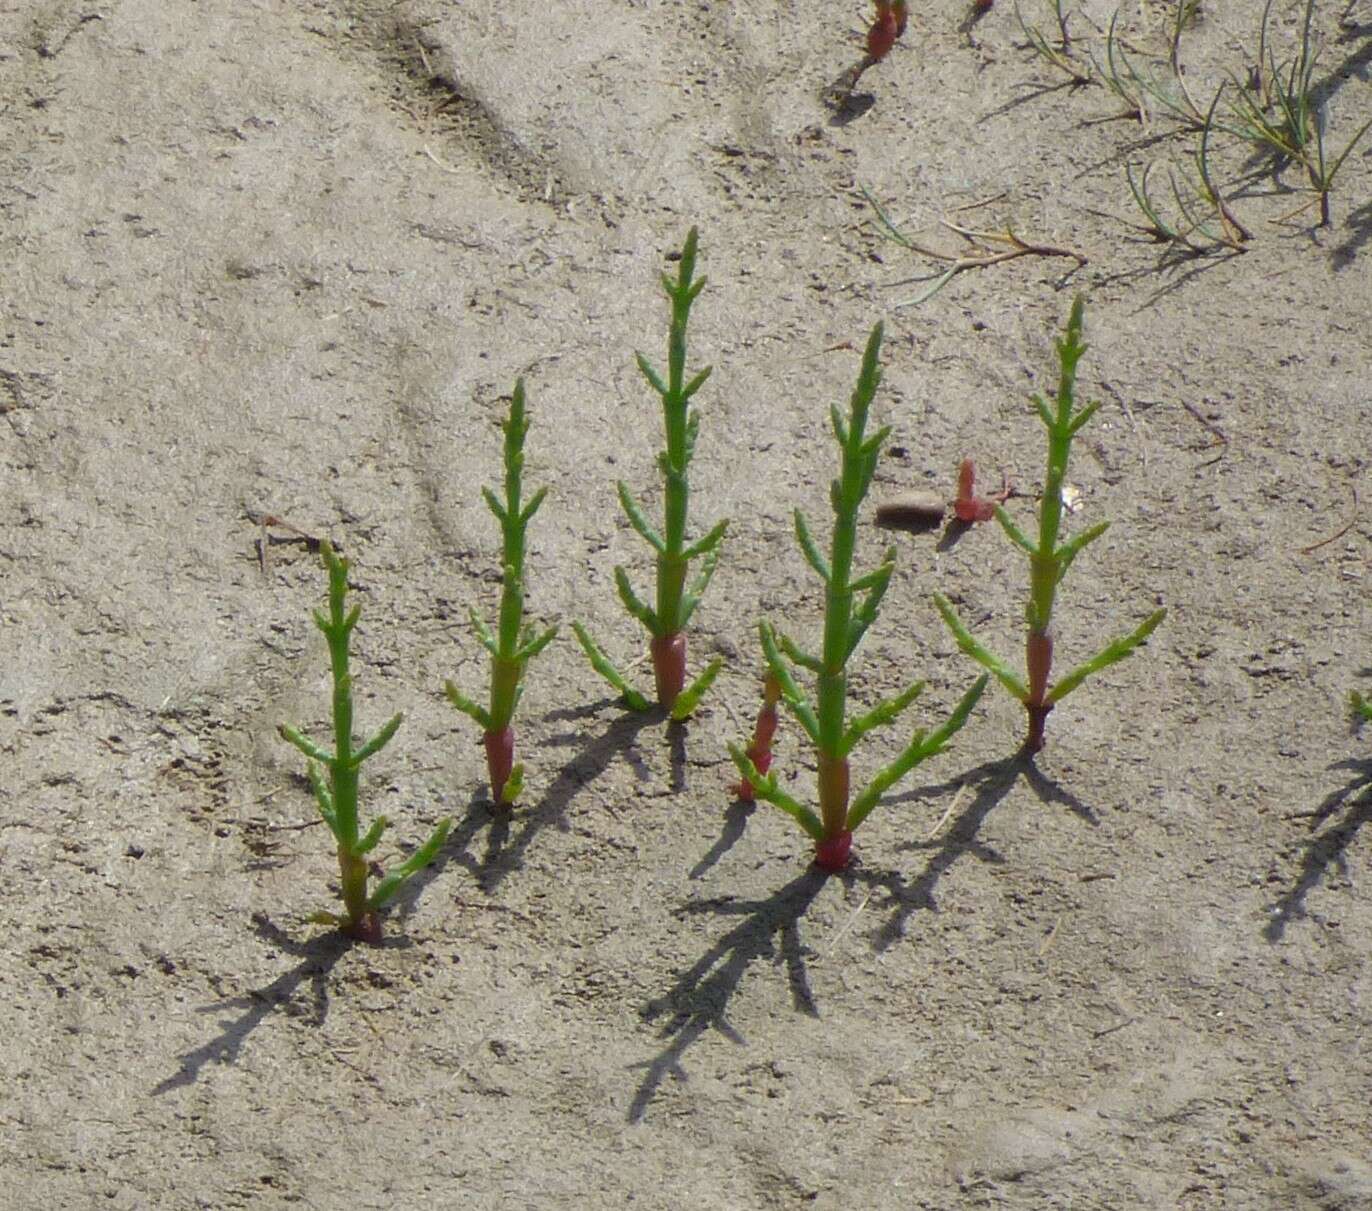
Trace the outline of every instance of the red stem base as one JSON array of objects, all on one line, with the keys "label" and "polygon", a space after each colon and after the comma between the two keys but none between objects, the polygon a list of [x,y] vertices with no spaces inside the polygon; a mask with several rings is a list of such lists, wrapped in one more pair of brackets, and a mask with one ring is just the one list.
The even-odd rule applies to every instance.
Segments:
[{"label": "red stem base", "polygon": [[379,916],[375,911],[365,913],[355,924],[343,926],[341,930],[345,935],[365,944],[379,947],[382,943],[382,930]]},{"label": "red stem base", "polygon": [[503,798],[504,790],[513,768],[514,739],[513,726],[508,726],[501,730],[485,733],[484,740],[492,797],[496,807],[508,807]]},{"label": "red stem base", "polygon": [[650,644],[650,650],[654,671],[656,692],[659,705],[665,710],[671,710],[685,686],[686,664],[686,635],[683,631],[670,635],[653,637]]},{"label": "red stem base", "polygon": [[1045,743],[1045,725],[1047,717],[1053,708],[1053,704],[1043,705],[1026,704],[1026,708],[1029,718],[1029,729],[1023,747],[1025,752],[1033,754],[1041,751]]},{"label": "red stem base", "polygon": [[839,873],[845,869],[849,862],[853,835],[851,830],[845,830],[832,837],[817,843],[816,848],[815,864],[828,873]]}]

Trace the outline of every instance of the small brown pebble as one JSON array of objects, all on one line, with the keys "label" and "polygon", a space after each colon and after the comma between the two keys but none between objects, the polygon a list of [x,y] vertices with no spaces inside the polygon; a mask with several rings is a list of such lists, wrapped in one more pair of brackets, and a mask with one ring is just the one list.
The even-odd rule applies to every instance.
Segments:
[{"label": "small brown pebble", "polygon": [[935,528],[943,522],[948,503],[934,492],[912,491],[897,495],[878,505],[876,512],[876,521],[879,526],[918,531]]}]

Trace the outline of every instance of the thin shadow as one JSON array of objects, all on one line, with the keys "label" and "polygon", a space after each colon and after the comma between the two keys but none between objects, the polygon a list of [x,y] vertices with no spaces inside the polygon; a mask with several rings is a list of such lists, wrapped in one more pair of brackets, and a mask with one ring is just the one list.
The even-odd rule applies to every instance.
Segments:
[{"label": "thin shadow", "polygon": [[707,852],[689,872],[689,878],[698,879],[717,864],[723,857],[743,836],[748,821],[756,808],[756,803],[736,798],[727,810],[724,819],[724,826],[719,837]]},{"label": "thin shadow", "polygon": [[1005,860],[996,850],[977,839],[979,829],[993,808],[999,804],[1022,775],[1040,800],[1047,804],[1062,804],[1086,822],[1098,826],[1098,814],[1038,769],[1031,757],[1019,753],[1013,757],[988,762],[948,782],[915,789],[893,798],[892,802],[947,795],[967,786],[975,788],[974,800],[953,819],[951,826],[934,839],[907,843],[903,849],[931,851],[923,870],[907,884],[897,872],[854,870],[852,878],[885,889],[896,906],[890,918],[874,933],[873,942],[875,949],[882,952],[904,937],[907,921],[917,911],[938,911],[934,891],[939,881],[958,860],[968,853],[987,864],[1003,864]]},{"label": "thin shadow", "polygon": [[1240,251],[1219,247],[1192,254],[1176,254],[1164,251],[1156,264],[1154,272],[1163,273],[1179,270],[1182,265],[1188,266],[1184,272],[1176,272],[1169,282],[1161,286],[1140,303],[1135,311],[1135,315],[1155,306],[1164,299],[1179,291],[1204,274],[1242,255]]},{"label": "thin shadow", "polygon": [[1083,87],[1082,83],[1069,79],[1064,81],[1035,85],[1028,85],[1022,94],[987,112],[977,119],[977,124],[983,124],[995,118],[1008,114],[1022,106],[1065,89],[1074,91]]},{"label": "thin shadow", "polygon": [[[601,734],[588,740],[584,732],[576,731],[542,741],[542,748],[575,744],[581,746],[575,756],[563,766],[538,803],[511,811],[492,809],[489,804],[475,800],[436,860],[423,876],[432,880],[450,862],[456,862],[474,875],[484,891],[492,894],[507,876],[522,868],[525,853],[543,829],[550,826],[569,832],[568,813],[576,797],[603,774],[618,756],[627,754],[639,779],[647,779],[651,773],[634,748],[640,731],[663,721],[661,712],[624,712],[618,713]],[[552,713],[548,717],[577,720],[596,715],[606,702],[573,711]],[[469,852],[470,846],[489,823],[485,852],[480,858]]]},{"label": "thin shadow", "polygon": [[[1318,886],[1331,865],[1343,873],[1346,867],[1344,853],[1362,826],[1372,820],[1372,759],[1364,758],[1335,763],[1331,768],[1353,770],[1354,774],[1346,784],[1330,794],[1309,817],[1313,835],[1305,840],[1300,872],[1291,888],[1274,906],[1272,918],[1263,929],[1264,936],[1270,942],[1280,941],[1291,921],[1306,918],[1305,900],[1311,890]],[[1346,807],[1344,816],[1322,832],[1315,831]]]},{"label": "thin shadow", "polygon": [[763,901],[708,900],[685,905],[682,914],[707,913],[744,918],[721,936],[691,968],[680,975],[666,994],[647,1003],[641,1015],[649,1023],[671,1013],[670,1019],[658,1036],[668,1041],[655,1058],[635,1067],[647,1069],[627,1114],[630,1123],[639,1123],[668,1075],[684,1082],[689,1078],[681,1062],[687,1051],[712,1027],[740,1046],[745,1040],[727,1019],[728,1004],[746,972],[755,962],[776,957],[773,935],[781,932],[780,947],[796,1009],[812,1017],[818,1017],[809,984],[797,926],[828,878],[827,874],[812,868]]},{"label": "thin shadow", "polygon": [[671,789],[675,794],[687,790],[686,773],[687,760],[686,745],[687,726],[685,722],[670,720],[667,727],[667,733],[670,756]]},{"label": "thin shadow", "polygon": [[1345,225],[1351,232],[1348,238],[1334,247],[1331,252],[1331,263],[1336,272],[1346,269],[1354,261],[1365,246],[1372,241],[1372,202],[1367,202],[1350,212],[1345,221]]},{"label": "thin shadow", "polygon": [[936,544],[936,550],[940,553],[946,553],[954,549],[964,536],[972,527],[972,523],[960,520],[955,516],[949,520]]},{"label": "thin shadow", "polygon": [[311,985],[313,1006],[312,1025],[323,1026],[328,1008],[327,984],[330,973],[338,961],[355,943],[335,930],[300,944],[271,922],[263,913],[253,916],[255,932],[266,941],[301,959],[300,963],[265,987],[204,1007],[202,1013],[215,1013],[225,1009],[243,1009],[241,1016],[220,1022],[221,1030],[214,1038],[182,1056],[179,1072],[156,1085],[151,1092],[157,1096],[194,1083],[207,1063],[235,1062],[248,1037],[270,1013],[288,1009],[298,987],[308,979]]}]

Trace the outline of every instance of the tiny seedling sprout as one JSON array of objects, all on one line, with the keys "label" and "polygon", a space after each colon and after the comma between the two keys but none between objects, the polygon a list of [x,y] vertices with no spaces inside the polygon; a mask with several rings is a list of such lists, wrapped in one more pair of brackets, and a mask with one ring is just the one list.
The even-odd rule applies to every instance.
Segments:
[{"label": "tiny seedling sprout", "polygon": [[1053,656],[1052,614],[1057,588],[1080,551],[1106,531],[1109,522],[1099,523],[1073,538],[1059,543],[1063,513],[1063,490],[1072,440],[1100,406],[1094,402],[1074,411],[1076,368],[1086,348],[1082,341],[1084,303],[1079,295],[1072,306],[1065,337],[1056,343],[1061,375],[1055,405],[1036,395],[1033,400],[1048,431],[1048,462],[1040,509],[1039,539],[1035,544],[1016,526],[1003,506],[997,506],[995,515],[1010,539],[1027,554],[1030,564],[1030,595],[1027,610],[1027,682],[981,645],[964,625],[946,596],[935,594],[934,601],[961,649],[988,670],[1024,705],[1028,716],[1028,733],[1023,747],[1032,754],[1043,748],[1045,720],[1054,706],[1092,674],[1124,659],[1146,640],[1167,614],[1165,609],[1156,610],[1135,631],[1111,644],[1050,687],[1049,682]]},{"label": "tiny seedling sprout", "polygon": [[[775,773],[763,769],[735,744],[730,746],[731,757],[754,794],[791,815],[816,844],[816,863],[827,872],[841,871],[848,862],[853,832],[877,805],[882,794],[923,760],[941,751],[966,721],[988,681],[984,674],[965,695],[945,724],[930,734],[917,730],[907,747],[850,802],[850,753],[863,735],[898,717],[924,688],[921,681],[851,721],[847,718],[848,664],[876,617],[894,570],[894,549],[874,571],[853,578],[859,510],[869,490],[888,428],[866,436],[869,409],[881,378],[878,362],[883,326],[877,323],[870,336],[846,419],[835,405],[830,420],[841,451],[840,473],[830,492],[834,520],[829,557],[819,550],[803,514],[797,509],[794,522],[797,541],[805,557],[826,585],[822,655],[814,656],[767,622],[760,623],[760,638],[769,669],[779,685],[781,696],[817,750],[819,814],[781,790]],[[812,704],[797,684],[793,666],[815,675],[815,698]]]},{"label": "tiny seedling sprout", "polygon": [[[769,772],[773,760],[772,743],[779,725],[779,715],[778,706],[781,695],[781,686],[775,675],[768,669],[764,671],[763,686],[763,699],[755,724],[752,742],[744,752],[747,758],[759,772],[765,775]],[[756,795],[750,780],[746,776],[733,787],[739,800],[745,803],[755,803]]]},{"label": "tiny seedling sprout", "polygon": [[471,717],[482,728],[492,799],[497,808],[514,805],[523,786],[523,765],[513,763],[515,736],[512,720],[523,691],[523,675],[529,661],[551,642],[557,632],[556,626],[540,631],[523,623],[527,526],[545,499],[547,488],[539,489],[526,504],[522,499],[523,447],[530,423],[526,411],[523,379],[516,382],[508,418],[504,425],[505,500],[503,504],[488,487],[483,489],[483,498],[499,523],[503,534],[502,593],[496,635],[473,609],[470,616],[479,639],[490,655],[491,671],[488,707],[482,707],[459,691],[452,681],[445,682],[445,693],[454,706]]},{"label": "tiny seedling sprout", "polygon": [[308,739],[299,729],[283,723],[279,728],[280,735],[306,755],[308,776],[320,813],[336,840],[341,877],[341,895],[346,911],[342,916],[321,912],[311,918],[319,923],[331,924],[361,941],[379,945],[381,938],[379,912],[400,890],[406,880],[434,860],[448,833],[452,821],[443,819],[426,842],[405,861],[380,877],[374,889],[368,892],[369,854],[376,848],[389,821],[382,815],[360,836],[358,808],[360,766],[392,740],[404,717],[397,713],[360,747],[353,747],[352,677],[349,671],[349,642],[360,613],[359,605],[345,611],[349,562],[337,556],[326,540],[319,547],[329,576],[329,614],[316,610],[313,618],[326,640],[330,654],[333,684],[332,707],[335,751],[330,752]]},{"label": "tiny seedling sprout", "polygon": [[[632,527],[656,552],[656,606],[648,606],[635,592],[623,567],[615,568],[616,585],[625,609],[648,629],[657,702],[676,722],[688,718],[719,672],[723,659],[714,659],[691,685],[686,686],[686,627],[714,573],[728,521],[721,521],[693,545],[687,542],[689,471],[699,429],[699,414],[689,403],[711,374],[709,366],[686,379],[687,329],[692,305],[706,284],[706,278],[694,279],[698,240],[697,229],[691,228],[680,255],[676,280],[664,274],[661,281],[671,307],[666,381],[641,353],[636,355],[639,369],[661,401],[667,446],[657,457],[664,481],[664,525],[661,533],[651,524],[623,481],[618,484],[619,499]],[[631,687],[579,621],[572,626],[591,664],[621,695],[631,710],[646,710],[651,705],[645,695]],[[689,564],[699,559],[700,569],[688,584]]]}]

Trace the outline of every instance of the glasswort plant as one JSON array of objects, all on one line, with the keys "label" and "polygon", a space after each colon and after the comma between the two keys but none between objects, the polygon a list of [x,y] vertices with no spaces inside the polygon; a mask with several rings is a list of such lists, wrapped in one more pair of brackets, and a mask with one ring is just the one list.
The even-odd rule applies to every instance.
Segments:
[{"label": "glasswort plant", "polygon": [[327,641],[331,660],[333,685],[332,708],[335,747],[332,753],[313,743],[296,728],[284,723],[279,726],[280,735],[306,755],[308,776],[320,813],[336,840],[341,877],[341,897],[347,910],[343,916],[322,912],[311,917],[315,922],[334,925],[354,938],[375,945],[381,942],[379,912],[399,891],[407,879],[432,862],[448,833],[452,821],[444,818],[427,841],[410,858],[382,876],[373,890],[368,894],[368,856],[378,844],[389,821],[380,815],[363,836],[359,836],[358,799],[360,766],[386,745],[400,726],[404,715],[397,713],[360,747],[353,748],[352,678],[349,669],[349,642],[360,613],[358,605],[345,612],[349,561],[339,558],[326,540],[319,545],[329,578],[329,614],[316,610],[313,619]]},{"label": "glasswort plant", "polygon": [[508,419],[504,424],[505,502],[501,503],[490,489],[482,488],[485,502],[500,524],[503,537],[503,574],[498,633],[494,635],[474,609],[470,614],[474,629],[491,658],[489,705],[484,708],[460,692],[451,680],[445,682],[444,690],[452,705],[472,718],[482,728],[492,799],[497,807],[512,806],[522,790],[523,766],[513,763],[515,736],[512,720],[523,691],[522,677],[529,660],[545,648],[558,633],[555,625],[539,632],[523,623],[527,526],[546,496],[547,488],[539,489],[526,505],[522,500],[523,447],[530,423],[526,414],[523,378],[516,382]]},{"label": "glasswort plant", "polygon": [[[688,717],[719,672],[723,659],[716,658],[688,688],[686,684],[686,627],[714,573],[728,521],[721,521],[694,545],[686,542],[689,496],[688,472],[699,428],[699,414],[689,403],[711,373],[711,366],[686,379],[687,330],[691,307],[707,282],[705,278],[694,280],[698,235],[692,227],[681,252],[676,281],[664,274],[661,280],[671,306],[666,382],[641,353],[636,355],[640,371],[661,400],[667,446],[657,457],[664,481],[664,525],[661,533],[652,526],[624,483],[618,483],[618,497],[631,525],[656,552],[656,605],[651,608],[635,594],[624,567],[615,568],[616,586],[625,608],[649,630],[657,703],[678,722]],[[632,710],[647,710],[649,699],[629,685],[579,621],[573,628],[592,666],[621,694]],[[689,564],[700,558],[700,570],[687,586]]]},{"label": "glasswort plant", "polygon": [[[802,512],[795,511],[795,535],[805,557],[825,584],[825,611],[822,655],[811,655],[768,623],[760,623],[760,636],[768,667],[779,685],[782,698],[817,749],[819,814],[780,789],[775,774],[762,768],[735,744],[730,746],[731,757],[756,796],[790,813],[816,844],[816,863],[827,872],[841,871],[848,862],[853,832],[878,804],[881,795],[922,761],[942,750],[967,719],[988,682],[984,674],[965,695],[945,724],[929,735],[917,730],[903,752],[850,802],[850,755],[858,740],[878,726],[894,721],[924,688],[921,682],[849,722],[847,715],[848,664],[874,620],[894,570],[894,549],[873,572],[853,578],[859,509],[869,489],[889,427],[866,436],[869,409],[881,377],[878,362],[883,329],[878,323],[869,337],[847,419],[833,406],[830,420],[841,451],[840,473],[830,487],[834,521],[829,558],[818,549]],[[816,680],[815,703],[811,703],[796,684],[793,665],[812,673]]]},{"label": "glasswort plant", "polygon": [[1061,378],[1054,406],[1037,394],[1033,400],[1048,431],[1048,463],[1040,509],[1039,541],[1035,544],[1015,525],[1002,505],[994,513],[1010,539],[1027,554],[1030,564],[1030,595],[1026,613],[1028,629],[1026,648],[1028,684],[985,648],[969,632],[945,596],[934,594],[935,603],[961,649],[988,670],[1025,706],[1029,730],[1023,748],[1031,754],[1043,748],[1045,720],[1055,705],[1092,674],[1121,660],[1142,644],[1166,616],[1166,609],[1155,610],[1135,631],[1111,644],[1049,688],[1053,652],[1052,612],[1057,589],[1071,564],[1085,546],[1103,534],[1110,524],[1104,521],[1059,545],[1063,508],[1062,496],[1072,440],[1100,406],[1097,401],[1074,411],[1076,368],[1087,347],[1082,342],[1084,302],[1078,295],[1072,307],[1064,339],[1056,342]]}]

